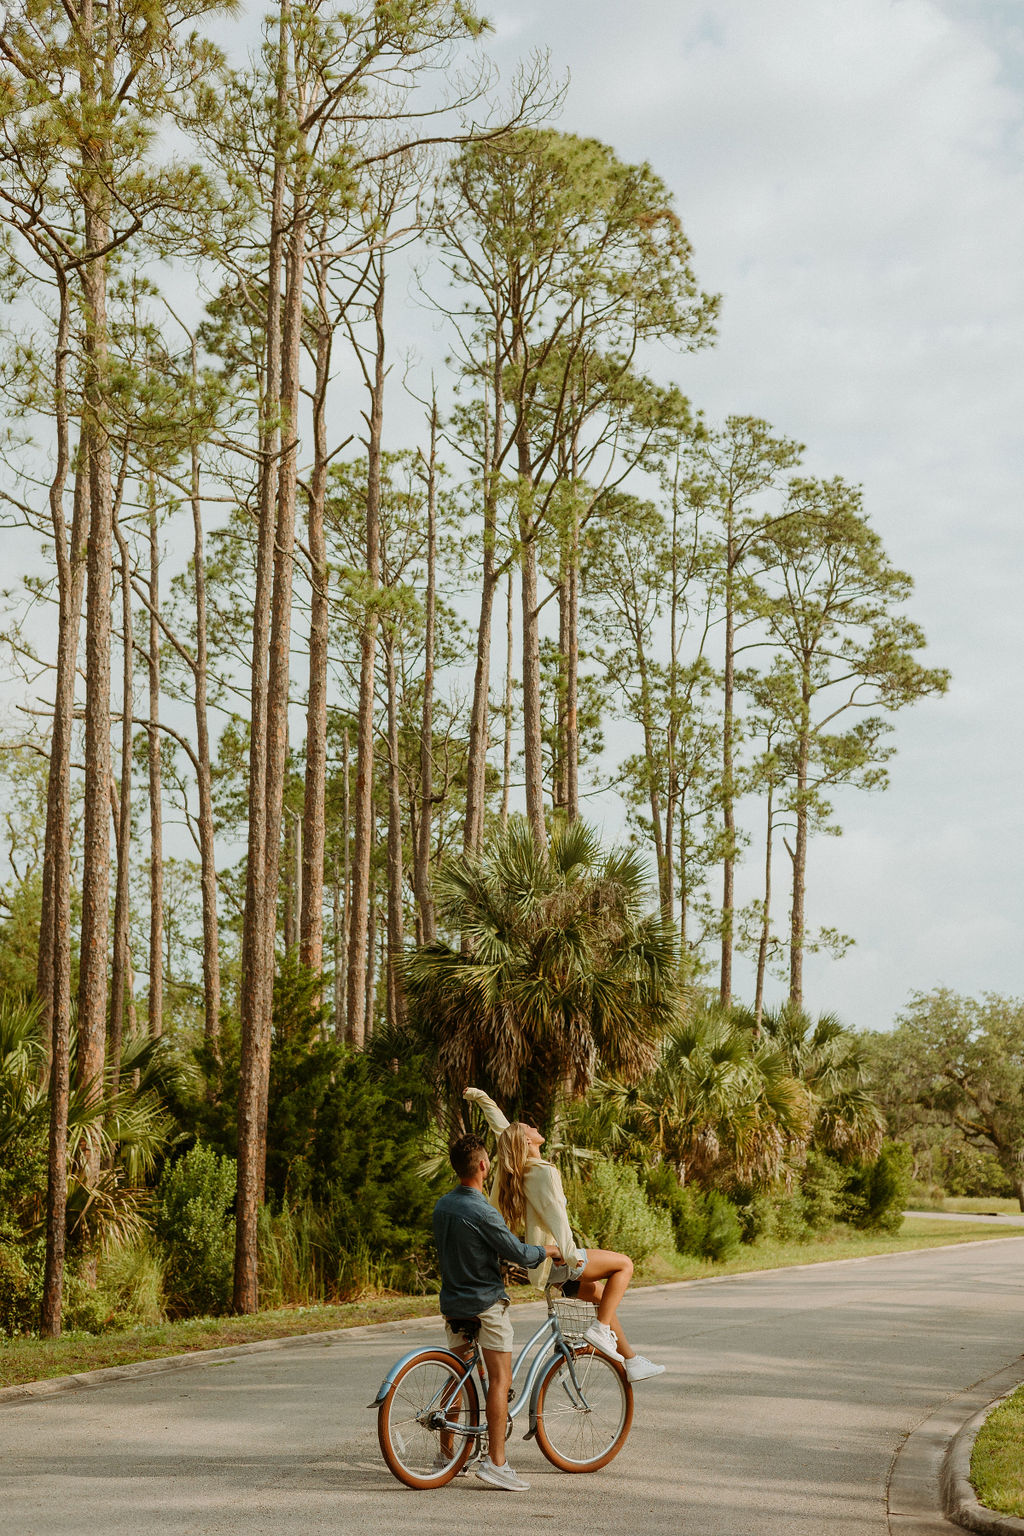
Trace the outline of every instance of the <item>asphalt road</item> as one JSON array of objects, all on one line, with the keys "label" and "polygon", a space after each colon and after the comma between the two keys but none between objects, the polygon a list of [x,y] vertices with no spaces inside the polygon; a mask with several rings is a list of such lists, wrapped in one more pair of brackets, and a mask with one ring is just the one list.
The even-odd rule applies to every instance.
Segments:
[{"label": "asphalt road", "polygon": [[[579,1536],[612,1532],[635,1536],[886,1536],[885,1487],[891,1460],[906,1434],[942,1402],[1005,1365],[1024,1350],[1024,1241],[1020,1238],[637,1292],[624,1314],[638,1347],[668,1365],[668,1374],[639,1386],[632,1436],[619,1458],[598,1474],[570,1477],[549,1467],[534,1444],[512,1441],[510,1460],[533,1484],[528,1494],[506,1495],[468,1477],[438,1492],[411,1493],[392,1479],[377,1454],[374,1415],[365,1409],[389,1365],[403,1350],[439,1337],[432,1319],[339,1342],[316,1342],[0,1408],[0,1531],[5,1536],[308,1536],[326,1531],[358,1536],[456,1536],[465,1531],[531,1536],[546,1528]],[[520,1338],[535,1309],[515,1313]]]}]

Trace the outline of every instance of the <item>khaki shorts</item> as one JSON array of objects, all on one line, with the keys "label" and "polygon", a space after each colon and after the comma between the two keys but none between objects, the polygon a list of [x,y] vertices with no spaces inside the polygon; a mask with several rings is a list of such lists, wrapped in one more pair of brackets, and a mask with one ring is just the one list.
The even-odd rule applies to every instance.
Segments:
[{"label": "khaki shorts", "polygon": [[[480,1324],[478,1342],[482,1348],[511,1353],[513,1346],[513,1328],[509,1315],[509,1301],[499,1300],[478,1315]],[[450,1321],[445,1318],[448,1348],[456,1351],[470,1347],[472,1342],[462,1333],[453,1329]]]}]

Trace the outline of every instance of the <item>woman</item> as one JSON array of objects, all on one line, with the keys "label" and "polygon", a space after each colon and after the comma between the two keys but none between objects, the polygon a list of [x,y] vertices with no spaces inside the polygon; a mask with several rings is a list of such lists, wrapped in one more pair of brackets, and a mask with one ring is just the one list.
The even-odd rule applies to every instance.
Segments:
[{"label": "woman", "polygon": [[576,1244],[569,1221],[559,1169],[540,1156],[544,1138],[536,1128],[522,1122],[510,1123],[492,1099],[480,1089],[466,1088],[464,1098],[478,1105],[498,1139],[495,1175],[489,1197],[513,1232],[525,1232],[525,1241],[543,1246],[557,1244],[564,1264],[553,1266],[550,1259],[530,1272],[530,1281],[540,1289],[549,1284],[562,1285],[564,1293],[597,1304],[597,1319],[583,1336],[598,1351],[623,1364],[631,1383],[664,1373],[665,1368],[634,1352],[618,1320],[617,1309],[633,1274],[633,1263],[626,1255],[606,1250],[584,1250]]}]

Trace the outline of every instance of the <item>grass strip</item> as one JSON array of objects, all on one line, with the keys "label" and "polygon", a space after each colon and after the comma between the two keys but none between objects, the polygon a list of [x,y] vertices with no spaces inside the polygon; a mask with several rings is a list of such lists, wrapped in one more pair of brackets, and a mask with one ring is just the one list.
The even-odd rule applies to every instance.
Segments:
[{"label": "grass strip", "polygon": [[991,1510],[1024,1518],[1024,1386],[989,1415],[976,1438],[972,1453],[970,1479],[981,1504]]},{"label": "grass strip", "polygon": [[[56,1340],[27,1337],[0,1340],[0,1386],[9,1386],[195,1351],[437,1314],[436,1296],[376,1295],[340,1304],[283,1308],[241,1317],[196,1318],[95,1335],[69,1333]],[[683,1256],[656,1256],[638,1270],[634,1284],[647,1285],[690,1279],[701,1279],[781,1267],[932,1248],[970,1240],[993,1240],[992,1227],[908,1218],[897,1234],[860,1234],[841,1227],[806,1242],[764,1240],[742,1248],[735,1257],[721,1264]],[[515,1302],[537,1300],[536,1292],[526,1286],[512,1293]]]}]

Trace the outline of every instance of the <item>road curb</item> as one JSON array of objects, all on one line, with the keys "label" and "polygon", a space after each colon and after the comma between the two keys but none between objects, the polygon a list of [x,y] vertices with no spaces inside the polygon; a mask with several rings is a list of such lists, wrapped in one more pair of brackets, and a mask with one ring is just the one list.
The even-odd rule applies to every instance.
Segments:
[{"label": "road curb", "polygon": [[1024,1531],[1024,1520],[981,1509],[969,1482],[970,1452],[977,1431],[989,1411],[1024,1381],[1024,1355],[1001,1370],[980,1380],[939,1407],[911,1431],[893,1459],[887,1489],[888,1522],[891,1536],[953,1536],[966,1528],[990,1536],[1016,1536]]},{"label": "road curb", "polygon": [[971,1459],[975,1440],[989,1414],[1011,1395],[1024,1379],[1024,1356],[1011,1371],[1016,1372],[1016,1378],[1010,1386],[973,1415],[960,1429],[950,1443],[943,1466],[941,1480],[944,1507],[948,1517],[962,1527],[985,1536],[1024,1536],[1024,1519],[990,1510],[979,1502],[970,1480]]},{"label": "road curb", "polygon": [[[293,1346],[312,1347],[363,1338],[375,1332],[401,1332],[412,1326],[437,1325],[436,1314],[257,1341],[135,1362],[0,1388],[0,1408],[53,1396],[66,1391],[87,1390],[172,1370],[188,1369],[221,1360]],[[923,1248],[790,1265],[682,1280],[637,1287],[637,1291],[676,1291],[799,1271],[817,1270],[831,1266],[861,1264],[883,1259],[892,1260],[931,1250]],[[941,1252],[966,1247],[977,1248],[992,1243],[1019,1240],[1015,1235],[941,1244]]]}]

